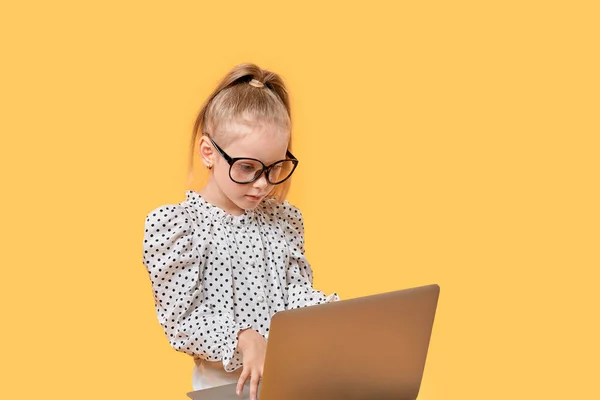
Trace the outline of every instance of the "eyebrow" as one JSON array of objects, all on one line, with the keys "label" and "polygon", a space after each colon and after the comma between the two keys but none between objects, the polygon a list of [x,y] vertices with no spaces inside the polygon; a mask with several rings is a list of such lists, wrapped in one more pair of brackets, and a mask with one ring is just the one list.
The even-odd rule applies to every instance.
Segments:
[{"label": "eyebrow", "polygon": [[292,158],[287,156],[290,154],[288,150],[286,148],[286,152],[283,158],[278,158],[272,161],[266,162],[260,158],[258,157],[254,157],[246,155],[242,156],[232,156],[232,155],[228,153],[228,155],[232,158],[245,158],[257,160],[261,161],[265,166],[268,166],[274,163],[279,161],[291,159]]},{"label": "eyebrow", "polygon": [[252,159],[261,161],[265,166],[269,166],[279,161],[285,160],[290,159],[286,157],[282,158],[279,158],[273,161],[267,162],[264,161],[256,157],[252,157],[244,156],[242,157],[231,157],[233,158]]}]

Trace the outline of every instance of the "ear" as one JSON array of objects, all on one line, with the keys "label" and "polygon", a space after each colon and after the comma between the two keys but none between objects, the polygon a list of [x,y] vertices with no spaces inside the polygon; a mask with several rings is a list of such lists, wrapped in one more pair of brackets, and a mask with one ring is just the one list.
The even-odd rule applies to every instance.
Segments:
[{"label": "ear", "polygon": [[199,149],[200,155],[205,166],[210,169],[214,166],[215,162],[215,152],[213,147],[207,137],[203,135],[199,142]]}]

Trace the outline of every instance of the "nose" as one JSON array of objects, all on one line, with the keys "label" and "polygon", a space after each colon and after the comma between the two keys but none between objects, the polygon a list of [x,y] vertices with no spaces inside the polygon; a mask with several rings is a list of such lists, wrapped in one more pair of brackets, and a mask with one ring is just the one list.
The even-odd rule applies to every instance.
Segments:
[{"label": "nose", "polygon": [[261,190],[268,186],[269,183],[268,182],[266,178],[266,172],[267,171],[263,172],[259,178],[253,182],[253,187],[258,189]]}]

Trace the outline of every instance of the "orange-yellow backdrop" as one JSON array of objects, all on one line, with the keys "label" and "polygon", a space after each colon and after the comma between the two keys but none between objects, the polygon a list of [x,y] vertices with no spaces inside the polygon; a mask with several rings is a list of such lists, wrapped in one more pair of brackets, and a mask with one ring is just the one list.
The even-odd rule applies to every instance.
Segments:
[{"label": "orange-yellow backdrop", "polygon": [[[58,0],[4,3],[0,8],[1,66],[2,259],[1,398],[124,399],[182,399],[190,386],[191,360],[170,349],[155,318],[149,282],[140,259],[145,213],[161,204],[182,201],[186,184],[187,146],[195,112],[221,76],[236,63],[250,61],[283,74],[292,92],[296,133],[295,154],[302,160],[289,199],[305,212],[307,247],[318,288],[345,298],[436,282],[442,291],[420,398],[424,400],[600,398],[597,383],[599,351],[598,341],[599,194],[599,12],[593,1],[553,1],[301,2],[173,2],[119,1],[87,2]],[[358,364],[369,352],[365,348],[356,355]]]}]

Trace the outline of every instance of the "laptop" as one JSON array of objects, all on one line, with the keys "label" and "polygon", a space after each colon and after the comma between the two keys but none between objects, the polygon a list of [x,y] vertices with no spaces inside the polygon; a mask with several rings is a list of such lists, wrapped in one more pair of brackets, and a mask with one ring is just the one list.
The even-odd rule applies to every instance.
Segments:
[{"label": "laptop", "polygon": [[[364,400],[416,400],[420,388],[440,290],[438,285],[424,286],[280,312],[272,318],[263,375],[259,389],[259,400]],[[196,400],[237,400],[250,399],[248,381],[241,396],[235,395],[236,383],[187,393],[190,398]]]}]

